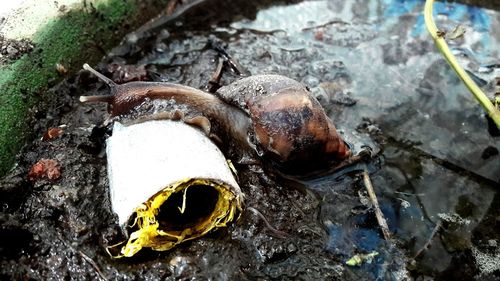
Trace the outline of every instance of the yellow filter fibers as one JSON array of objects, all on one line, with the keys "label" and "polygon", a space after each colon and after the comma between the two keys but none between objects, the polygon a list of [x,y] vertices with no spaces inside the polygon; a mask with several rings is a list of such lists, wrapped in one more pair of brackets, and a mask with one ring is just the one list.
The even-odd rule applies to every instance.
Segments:
[{"label": "yellow filter fibers", "polygon": [[[240,199],[225,185],[212,180],[200,179],[187,179],[173,184],[160,191],[135,210],[136,216],[133,226],[136,230],[131,233],[126,245],[122,247],[120,257],[131,257],[144,247],[159,251],[169,250],[181,242],[197,238],[216,228],[225,226],[234,219],[241,208]],[[198,208],[204,208],[204,210],[195,210]],[[176,206],[166,206],[170,204]]]}]

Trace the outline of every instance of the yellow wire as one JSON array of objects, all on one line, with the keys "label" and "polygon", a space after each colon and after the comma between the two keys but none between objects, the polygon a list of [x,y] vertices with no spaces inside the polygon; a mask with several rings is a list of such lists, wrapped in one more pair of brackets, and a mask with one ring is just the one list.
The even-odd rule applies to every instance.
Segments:
[{"label": "yellow wire", "polygon": [[476,84],[459,64],[454,56],[451,52],[444,38],[439,31],[433,19],[433,6],[434,0],[426,0],[424,12],[425,23],[428,31],[439,49],[445,58],[457,74],[474,96],[487,112],[499,129],[500,127],[500,112],[492,103],[489,99]]}]

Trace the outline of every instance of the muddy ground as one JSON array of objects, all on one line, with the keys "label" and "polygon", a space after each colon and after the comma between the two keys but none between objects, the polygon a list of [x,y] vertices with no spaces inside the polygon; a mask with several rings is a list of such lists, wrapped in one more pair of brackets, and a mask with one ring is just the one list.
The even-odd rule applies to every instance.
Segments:
[{"label": "muddy ground", "polygon": [[[287,238],[277,237],[253,212],[245,211],[235,224],[166,252],[142,251],[131,259],[112,259],[105,248],[124,240],[111,209],[106,171],[105,139],[113,132],[102,123],[108,117],[105,105],[81,105],[78,96],[98,94],[106,90],[105,85],[85,71],[70,77],[52,90],[55,99],[33,108],[37,118],[32,130],[38,137],[19,154],[17,164],[8,175],[1,179],[0,280],[84,280],[104,278],[111,280],[365,280],[395,280],[432,278],[444,280],[453,275],[457,281],[475,278],[499,279],[499,270],[494,263],[497,256],[499,195],[495,188],[497,182],[481,170],[467,169],[454,161],[453,155],[444,157],[415,142],[403,125],[421,122],[421,116],[412,111],[413,106],[432,108],[432,97],[413,100],[415,94],[446,86],[447,79],[455,81],[447,70],[429,63],[409,66],[424,72],[415,80],[389,80],[380,91],[400,87],[411,92],[410,98],[399,100],[391,96],[374,101],[372,96],[365,96],[359,87],[370,88],[370,78],[359,80],[359,70],[367,60],[354,50],[363,50],[364,42],[375,42],[381,49],[383,62],[388,65],[402,65],[432,51],[430,43],[421,39],[405,42],[379,41],[364,13],[365,4],[356,0],[351,11],[364,20],[352,22],[352,29],[340,20],[321,26],[297,26],[293,21],[287,30],[266,30],[270,25],[260,26],[254,8],[220,18],[216,25],[201,27],[200,9],[192,8],[189,16],[179,16],[151,34],[134,34],[110,52],[96,68],[109,77],[122,82],[135,78],[179,83],[203,89],[216,65],[218,53],[207,47],[207,42],[217,42],[251,73],[279,73],[301,81],[316,89],[322,81],[335,83],[338,94],[323,103],[332,118],[347,125],[339,127],[344,131],[356,132],[360,141],[369,136],[383,151],[367,164],[394,238],[384,241],[371,206],[367,200],[358,167],[345,172],[308,181],[303,189],[280,182],[265,174],[259,166],[237,166],[242,190],[247,196],[246,204],[260,211],[272,226],[288,234]],[[45,178],[28,179],[30,168],[41,159],[55,159],[60,165],[60,178],[52,180]],[[498,141],[487,136],[477,141],[482,149],[490,147],[482,162],[472,161],[470,165],[496,165],[492,161]],[[367,254],[378,252],[374,260],[359,267],[346,266],[346,261],[356,254]],[[466,112],[466,120],[487,133],[480,111]],[[411,13],[392,32],[397,33],[412,28],[418,15]],[[43,138],[49,128],[61,127],[64,133],[51,139]],[[393,115],[376,118],[375,112],[381,109],[393,111]],[[222,83],[228,83],[238,78],[228,72]],[[438,191],[449,185],[450,193]],[[416,119],[406,120],[408,114],[415,114]],[[338,48],[339,56],[328,48]],[[293,37],[298,31],[302,42]],[[430,251],[423,246],[430,240]],[[394,131],[402,134],[394,138]],[[399,106],[390,103],[396,99]]]},{"label": "muddy ground", "polygon": [[[105,127],[98,126],[108,117],[105,106],[83,106],[77,100],[79,96],[95,93],[103,85],[87,73],[82,73],[60,84],[54,91],[57,97],[54,103],[43,105],[37,112],[39,119],[34,130],[40,138],[28,145],[20,156],[17,165],[8,176],[2,179],[2,209],[0,237],[2,261],[2,278],[24,280],[60,280],[64,279],[85,280],[100,278],[93,262],[108,280],[156,280],[185,278],[192,280],[243,280],[265,278],[318,280],[323,279],[356,280],[366,274],[369,279],[372,273],[352,273],[343,265],[347,255],[340,256],[324,250],[329,238],[327,226],[317,221],[320,212],[319,201],[326,200],[311,192],[306,192],[280,185],[266,176],[259,167],[238,167],[242,188],[247,197],[246,204],[259,210],[274,227],[289,234],[287,238],[276,238],[259,217],[248,211],[244,212],[237,223],[198,240],[185,243],[176,249],[168,252],[156,252],[144,250],[136,257],[129,259],[113,259],[106,253],[105,248],[123,240],[114,215],[111,211],[107,183],[104,139],[111,132]],[[354,208],[359,212],[368,207],[360,203],[357,192],[361,187],[359,178],[349,176],[335,184],[341,189],[327,199],[341,201],[338,212],[346,212]],[[42,158],[55,160],[61,165],[61,178],[54,181],[46,179],[36,179],[33,183],[27,176],[32,165]],[[398,271],[404,271],[403,253],[395,248],[387,258],[395,272],[384,272],[390,276]],[[50,140],[41,140],[48,128],[62,126],[64,131],[60,136]],[[212,68],[209,58],[214,57],[215,53],[206,51],[207,60],[200,60],[197,67],[207,66],[207,71]],[[377,228],[374,218],[371,214],[366,219],[371,228]],[[380,242],[393,249],[392,243]]]}]

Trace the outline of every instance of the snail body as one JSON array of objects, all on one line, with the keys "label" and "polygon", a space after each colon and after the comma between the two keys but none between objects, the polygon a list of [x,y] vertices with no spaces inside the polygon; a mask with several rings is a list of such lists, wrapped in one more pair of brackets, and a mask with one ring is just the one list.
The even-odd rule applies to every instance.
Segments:
[{"label": "snail body", "polygon": [[111,117],[127,115],[148,101],[172,101],[174,105],[167,108],[168,114],[159,118],[182,119],[187,123],[201,127],[211,137],[231,145],[230,151],[256,158],[260,158],[269,162],[282,173],[300,175],[340,163],[351,156],[351,152],[338,133],[322,107],[305,86],[295,80],[279,75],[260,75],[250,76],[219,88],[214,95],[194,88],[177,84],[153,82],[131,82],[119,85],[86,65],[83,67],[92,72],[111,87],[111,95],[80,97],[81,102],[108,102]]}]

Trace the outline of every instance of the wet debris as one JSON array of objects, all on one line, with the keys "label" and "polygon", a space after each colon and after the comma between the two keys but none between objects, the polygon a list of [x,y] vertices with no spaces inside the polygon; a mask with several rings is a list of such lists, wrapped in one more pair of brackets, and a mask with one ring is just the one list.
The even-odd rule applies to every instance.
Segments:
[{"label": "wet debris", "polygon": [[64,133],[64,132],[63,128],[59,127],[52,127],[47,130],[42,137],[42,141],[46,141],[54,139],[58,137]]},{"label": "wet debris", "polygon": [[57,72],[60,76],[64,76],[68,74],[69,72],[69,70],[61,63],[56,63],[55,67]]},{"label": "wet debris", "polygon": [[168,266],[170,270],[174,276],[179,276],[186,275],[186,273],[192,273],[190,272],[189,272],[194,262],[191,258],[183,256],[175,256],[168,262]]},{"label": "wet debris", "polygon": [[32,51],[35,45],[30,41],[26,39],[16,40],[8,39],[1,35],[0,36],[0,64],[11,61],[17,60],[23,55]]},{"label": "wet debris", "polygon": [[379,253],[375,251],[372,252],[367,254],[357,254],[353,256],[353,257],[346,261],[346,265],[351,266],[360,266],[364,263],[372,263],[373,260]]},{"label": "wet debris", "polygon": [[58,180],[61,176],[61,167],[59,163],[55,160],[51,159],[41,159],[36,163],[32,166],[28,174],[28,179],[33,182],[35,182],[41,179],[47,179],[50,181],[54,181]]},{"label": "wet debris", "polygon": [[313,94],[318,101],[326,108],[328,108],[330,104],[334,103],[345,106],[354,106],[357,102],[357,100],[351,97],[351,93],[345,90],[345,87],[339,83],[335,82],[323,82],[317,87],[312,90]]},{"label": "wet debris", "polygon": [[380,136],[377,139],[378,142],[381,142],[382,131],[379,124],[367,118],[363,118],[362,122],[356,128],[358,132],[366,133],[373,137]]},{"label": "wet debris", "polygon": [[142,81],[151,80],[148,78],[148,74],[144,65],[131,65],[115,63],[112,63],[107,66],[107,70],[112,74],[112,80],[117,83],[124,83],[134,81]]},{"label": "wet debris", "polygon": [[445,30],[437,30],[436,34],[438,37],[447,39],[452,40],[456,40],[463,37],[466,32],[466,28],[463,25],[459,24],[449,31]]},{"label": "wet debris", "polygon": [[475,247],[472,247],[472,253],[476,261],[476,264],[479,268],[480,273],[478,277],[500,271],[500,248],[496,248],[495,252],[490,253],[488,252],[484,252]]},{"label": "wet debris", "polygon": [[455,213],[451,214],[447,213],[438,213],[437,216],[442,220],[448,223],[453,223],[459,225],[468,225],[472,222],[468,219],[465,219],[460,216],[460,215]]},{"label": "wet debris", "polygon": [[466,32],[466,30],[464,26],[460,24],[456,26],[455,26],[453,30],[448,33],[447,38],[451,40],[454,40],[464,36],[464,35]]},{"label": "wet debris", "polygon": [[278,263],[286,260],[293,255],[298,252],[297,246],[290,242],[274,240],[269,240],[257,246],[258,250],[259,257],[261,258],[264,263]]}]

